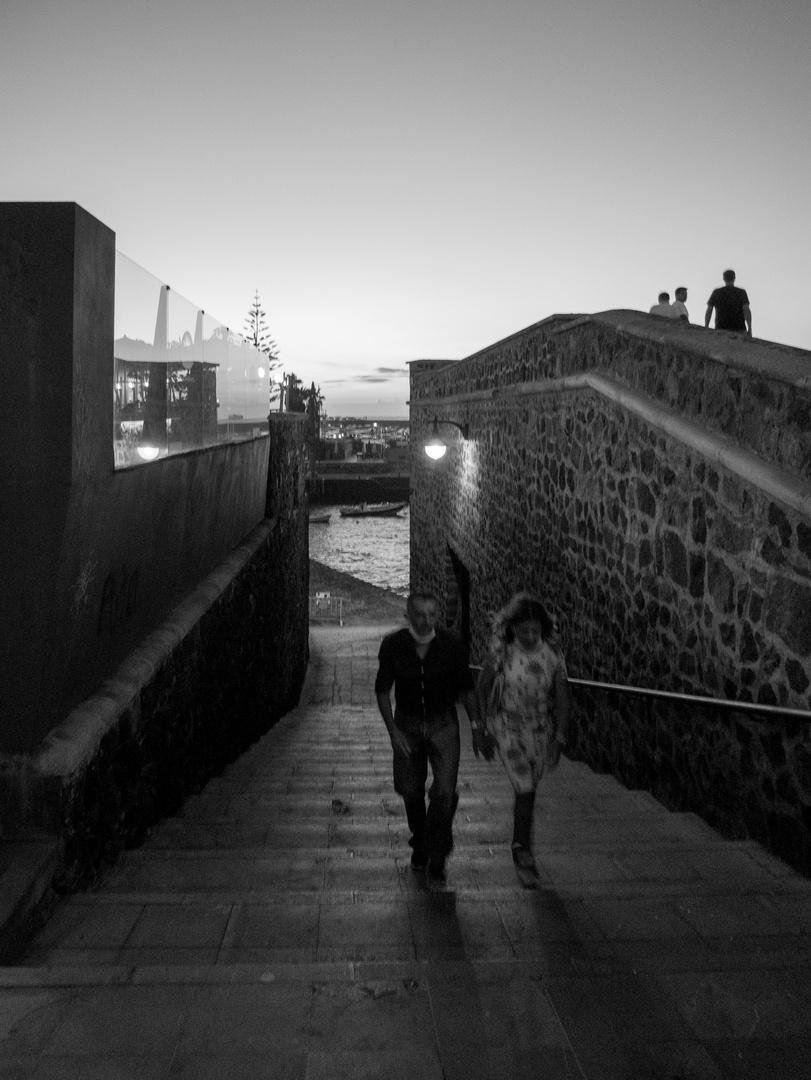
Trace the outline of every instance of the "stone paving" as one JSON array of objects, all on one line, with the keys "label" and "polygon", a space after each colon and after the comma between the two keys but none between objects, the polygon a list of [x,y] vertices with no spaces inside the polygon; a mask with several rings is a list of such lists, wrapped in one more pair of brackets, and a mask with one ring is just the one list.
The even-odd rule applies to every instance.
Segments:
[{"label": "stone paving", "polygon": [[410,868],[404,814],[391,788],[389,743],[373,702],[372,684],[383,626],[324,627],[311,630],[312,660],[300,706],[174,817],[158,826],[141,849],[128,852],[93,891],[65,898],[17,967],[0,969],[0,1079],[201,1080],[280,1078],[287,1080],[465,1080],[542,1077],[554,1080],[692,1080],[727,1078],[806,1080],[811,1076],[811,884],[754,844],[726,842],[695,816],[668,812],[653,799],[568,760],[542,784],[535,825],[541,888],[521,889],[509,856],[511,791],[500,765],[475,761],[465,720],[456,839],[445,891],[433,891]]}]

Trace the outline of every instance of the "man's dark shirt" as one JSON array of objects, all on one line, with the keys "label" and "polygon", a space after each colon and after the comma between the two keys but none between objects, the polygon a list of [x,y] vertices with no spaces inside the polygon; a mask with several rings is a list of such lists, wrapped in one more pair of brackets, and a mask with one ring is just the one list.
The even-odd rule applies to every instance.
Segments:
[{"label": "man's dark shirt", "polygon": [[417,655],[415,642],[408,629],[404,628],[383,638],[379,652],[379,667],[375,683],[375,694],[388,693],[394,687],[397,711],[413,717],[429,718],[452,708],[462,692],[473,689],[473,681],[468,662],[468,650],[461,638],[452,632],[438,629],[423,661]]},{"label": "man's dark shirt", "polygon": [[749,303],[746,291],[732,285],[726,285],[713,290],[707,305],[715,308],[715,329],[739,330],[746,330],[746,321],[744,316],[743,307]]}]

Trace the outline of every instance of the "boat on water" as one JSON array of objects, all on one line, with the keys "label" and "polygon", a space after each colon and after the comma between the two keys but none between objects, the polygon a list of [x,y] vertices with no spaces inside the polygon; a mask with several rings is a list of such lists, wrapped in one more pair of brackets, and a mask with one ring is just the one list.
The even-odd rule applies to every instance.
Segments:
[{"label": "boat on water", "polygon": [[309,524],[329,524],[331,520],[331,513],[323,513],[321,514],[311,514],[309,517]]},{"label": "boat on water", "polygon": [[342,517],[390,516],[396,515],[408,505],[407,501],[402,502],[370,504],[364,503],[354,506],[341,507],[340,512]]}]

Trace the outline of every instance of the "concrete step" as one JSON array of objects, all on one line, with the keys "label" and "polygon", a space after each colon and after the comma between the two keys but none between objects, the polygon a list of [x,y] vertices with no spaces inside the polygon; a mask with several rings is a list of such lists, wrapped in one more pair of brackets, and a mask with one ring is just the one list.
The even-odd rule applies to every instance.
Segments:
[{"label": "concrete step", "polygon": [[6,962],[18,956],[38,924],[46,919],[57,900],[52,887],[52,881],[60,863],[60,845],[54,837],[31,835],[0,842],[0,961]]},{"label": "concrete step", "polygon": [[[375,707],[309,705],[304,703],[171,820],[156,827],[140,849],[126,852],[91,891],[64,898],[16,967],[0,969],[0,1055],[14,1076],[139,1076],[139,1080],[218,1077],[367,1078],[443,1080],[548,1076],[552,1080],[623,1080],[627,1078],[811,1076],[811,884],[751,842],[728,843],[693,814],[671,813],[649,796],[567,760],[543,781],[537,802],[535,848],[541,888],[526,890],[516,878],[509,847],[513,795],[500,764],[475,761],[464,725],[460,802],[446,888],[435,889],[410,868],[403,805],[392,789],[390,748]],[[336,679],[351,677],[345,665],[335,664]],[[351,648],[354,634],[329,639]]]}]

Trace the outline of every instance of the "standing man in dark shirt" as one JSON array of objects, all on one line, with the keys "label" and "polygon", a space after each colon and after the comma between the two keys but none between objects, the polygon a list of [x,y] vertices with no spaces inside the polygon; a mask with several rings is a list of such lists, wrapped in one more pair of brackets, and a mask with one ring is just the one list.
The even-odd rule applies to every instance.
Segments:
[{"label": "standing man in dark shirt", "polygon": [[752,331],[752,320],[748,296],[745,290],[735,287],[735,272],[730,269],[723,273],[724,286],[714,290],[709,298],[705,318],[705,327],[709,327],[713,309],[715,309],[715,329],[729,330],[746,333],[751,337]]},{"label": "standing man in dark shirt", "polygon": [[[436,627],[440,605],[433,593],[413,592],[406,603],[409,626],[386,636],[381,643],[375,689],[378,705],[392,743],[394,788],[402,796],[411,833],[411,866],[418,871],[427,867],[430,880],[444,881],[446,859],[452,848],[452,823],[459,797],[456,790],[460,752],[460,738],[455,702],[461,697],[473,729],[474,751],[493,755],[481,727],[466,646],[457,634]],[[425,789],[429,761],[433,775],[426,812]],[[391,689],[395,693],[396,707],[392,712]]]}]

